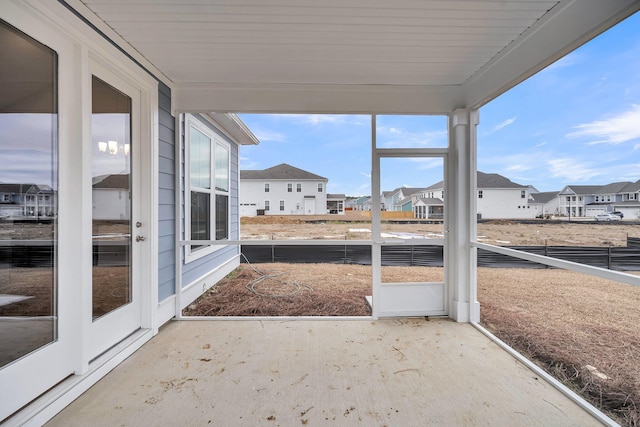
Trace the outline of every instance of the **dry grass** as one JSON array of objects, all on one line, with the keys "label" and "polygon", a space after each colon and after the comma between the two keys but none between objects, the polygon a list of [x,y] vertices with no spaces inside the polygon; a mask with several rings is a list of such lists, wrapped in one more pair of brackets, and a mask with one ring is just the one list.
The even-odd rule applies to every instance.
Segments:
[{"label": "dry grass", "polygon": [[[636,427],[640,425],[640,309],[640,289],[625,285],[561,270],[500,269],[480,268],[478,272],[478,296],[481,306],[482,323],[497,336],[548,371],[623,425]],[[285,272],[273,281],[258,282],[254,288],[257,294],[246,287],[260,275],[245,264],[214,287],[184,311],[184,315],[223,316],[365,316],[371,313],[363,298],[371,293],[371,266],[313,264],[260,264],[253,267],[265,273]],[[417,281],[428,275],[437,277],[442,269],[419,267],[384,267],[384,281],[393,281],[400,277]],[[597,373],[590,372],[586,365],[596,367]],[[605,375],[607,379],[598,378],[599,373]]]},{"label": "dry grass", "polygon": [[561,270],[540,270],[512,269],[478,269],[478,296],[481,306],[481,322],[493,333],[569,386],[625,426],[640,426],[640,317],[640,288]]}]

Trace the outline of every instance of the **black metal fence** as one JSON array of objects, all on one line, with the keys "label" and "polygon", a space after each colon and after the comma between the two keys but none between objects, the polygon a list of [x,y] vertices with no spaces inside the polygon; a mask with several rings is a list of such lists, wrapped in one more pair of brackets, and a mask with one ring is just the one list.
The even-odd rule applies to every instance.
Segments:
[{"label": "black metal fence", "polygon": [[[277,245],[263,246],[241,245],[241,251],[250,263],[269,263],[274,262],[297,263],[326,263],[371,265],[371,246],[343,244],[345,245],[318,246],[314,245]],[[640,238],[628,238],[628,247],[580,247],[558,246],[508,246],[508,248],[530,253],[618,271],[640,271]],[[443,246],[425,245],[393,245],[382,247],[382,266],[422,266],[443,267]],[[480,267],[503,268],[550,268],[546,265],[484,250],[479,248],[477,256],[477,263]]]}]

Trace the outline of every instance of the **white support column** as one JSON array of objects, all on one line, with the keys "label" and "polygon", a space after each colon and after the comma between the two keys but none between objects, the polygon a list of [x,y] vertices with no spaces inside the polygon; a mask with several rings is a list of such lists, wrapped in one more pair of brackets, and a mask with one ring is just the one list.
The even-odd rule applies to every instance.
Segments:
[{"label": "white support column", "polygon": [[379,318],[381,309],[381,244],[381,223],[380,194],[381,190],[380,181],[380,159],[377,153],[376,124],[376,115],[371,115],[371,151],[372,169],[371,180],[372,202],[371,212],[372,240],[372,316],[375,320]]},{"label": "white support column", "polygon": [[476,238],[476,140],[477,110],[459,109],[452,112],[449,131],[450,146],[449,150],[447,176],[448,180],[448,203],[447,220],[449,232],[448,249],[448,256],[449,314],[452,319],[461,322],[479,321],[479,308],[476,298],[476,253],[471,244]]}]

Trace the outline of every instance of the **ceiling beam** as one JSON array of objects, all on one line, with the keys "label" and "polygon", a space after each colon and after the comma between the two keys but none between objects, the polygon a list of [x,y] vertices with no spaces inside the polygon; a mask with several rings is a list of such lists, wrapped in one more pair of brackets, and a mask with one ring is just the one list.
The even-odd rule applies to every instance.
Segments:
[{"label": "ceiling beam", "polygon": [[180,112],[194,112],[211,111],[219,113],[226,112],[267,113],[300,113],[367,114],[371,113],[386,114],[446,114],[463,105],[462,86],[413,86],[391,85],[336,85],[314,84],[258,84],[178,83],[172,94],[175,98],[175,109]]}]

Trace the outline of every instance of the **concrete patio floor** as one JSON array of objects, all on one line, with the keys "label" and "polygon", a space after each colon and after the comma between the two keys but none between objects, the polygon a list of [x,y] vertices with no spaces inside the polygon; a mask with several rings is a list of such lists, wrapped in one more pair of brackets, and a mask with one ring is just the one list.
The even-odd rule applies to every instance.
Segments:
[{"label": "concrete patio floor", "polygon": [[601,425],[597,420],[470,325],[444,319],[332,320],[232,320],[172,321],[160,333],[50,421],[48,426],[207,426],[354,426],[582,426]]}]

